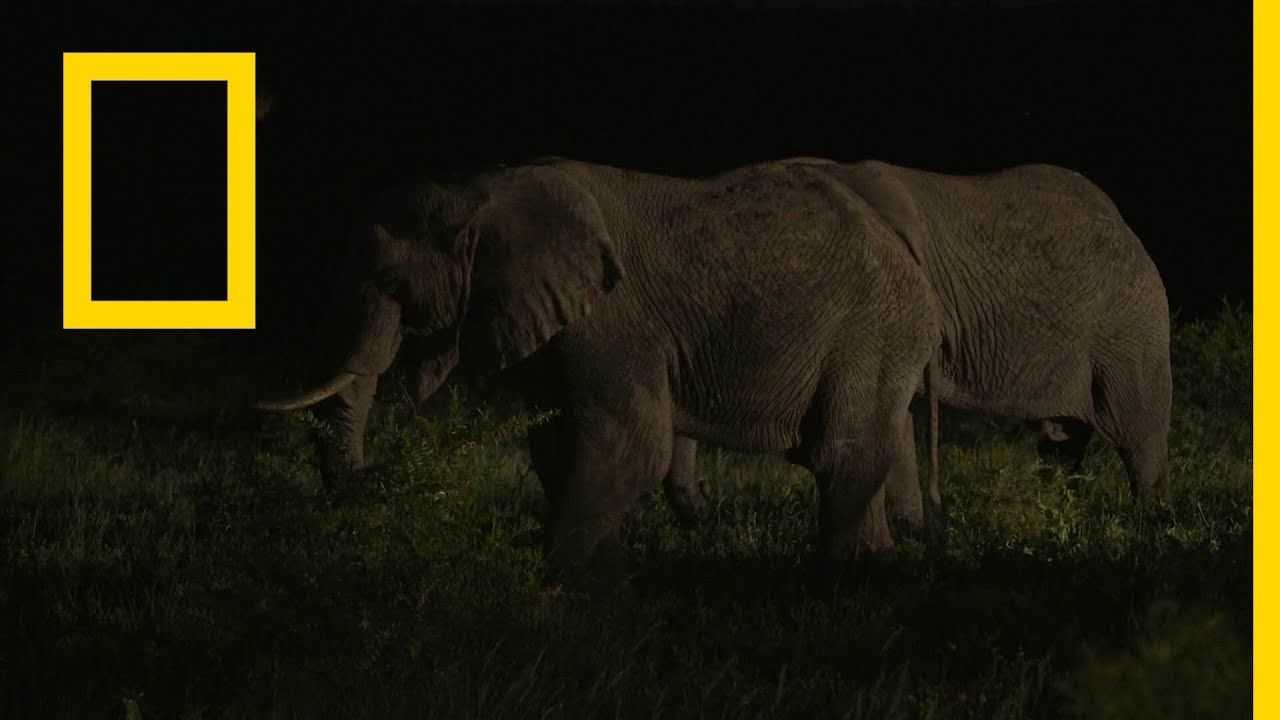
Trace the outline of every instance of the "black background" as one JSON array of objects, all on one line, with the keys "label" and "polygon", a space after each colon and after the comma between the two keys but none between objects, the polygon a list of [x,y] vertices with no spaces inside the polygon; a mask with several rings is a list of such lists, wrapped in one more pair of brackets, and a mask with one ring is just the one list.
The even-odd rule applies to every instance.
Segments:
[{"label": "black background", "polygon": [[[259,81],[277,93],[275,109],[258,127],[258,330],[226,337],[289,344],[309,331],[325,280],[356,211],[382,186],[409,175],[515,163],[551,154],[671,174],[710,174],[749,162],[804,154],[846,161],[874,158],[944,172],[983,172],[1025,162],[1054,162],[1082,172],[1109,193],[1154,257],[1175,306],[1191,317],[1217,309],[1223,296],[1248,303],[1251,295],[1251,11],[1249,3],[1053,2],[1031,8],[958,2],[889,4],[881,9],[744,9],[727,2],[699,8],[634,4],[550,3],[471,8],[373,2],[341,12],[318,4],[285,9],[193,4],[165,10],[144,7],[46,8],[22,25],[32,43],[21,49],[9,96],[23,99],[14,146],[28,199],[6,224],[5,300],[23,329],[57,329],[61,315],[61,51],[257,51]],[[195,253],[209,230],[168,206],[153,215],[167,239]],[[137,279],[185,275],[158,255],[154,267],[136,266]],[[189,191],[219,193],[220,177]]]},{"label": "black background", "polygon": [[227,161],[226,82],[93,81],[92,85],[92,300],[227,300]]}]

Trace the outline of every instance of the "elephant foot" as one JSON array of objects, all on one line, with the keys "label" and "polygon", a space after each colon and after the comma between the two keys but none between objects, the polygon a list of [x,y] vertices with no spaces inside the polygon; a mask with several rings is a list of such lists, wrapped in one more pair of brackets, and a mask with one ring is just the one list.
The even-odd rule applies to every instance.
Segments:
[{"label": "elephant foot", "polygon": [[926,512],[922,504],[918,502],[913,505],[904,506],[891,501],[887,501],[887,515],[889,522],[893,528],[894,532],[902,532],[907,536],[916,536],[925,532],[927,524]]},{"label": "elephant foot", "polygon": [[1142,508],[1166,508],[1172,496],[1171,488],[1167,480],[1162,478],[1156,482],[1146,483],[1130,481],[1130,495],[1135,506]]},{"label": "elephant foot", "polygon": [[708,483],[700,480],[693,482],[673,482],[669,477],[664,483],[664,494],[680,525],[689,530],[697,527],[711,515],[711,497]]},{"label": "elephant foot", "polygon": [[923,509],[923,518],[921,522],[912,518],[894,517],[890,518],[890,527],[893,533],[897,537],[921,543],[932,549],[945,550],[948,544],[949,530],[949,521],[945,511],[941,506],[926,505]]},{"label": "elephant foot", "polygon": [[923,497],[915,477],[909,477],[900,479],[895,478],[886,483],[884,500],[887,517],[897,526],[908,528],[913,531],[922,531],[926,521]]}]

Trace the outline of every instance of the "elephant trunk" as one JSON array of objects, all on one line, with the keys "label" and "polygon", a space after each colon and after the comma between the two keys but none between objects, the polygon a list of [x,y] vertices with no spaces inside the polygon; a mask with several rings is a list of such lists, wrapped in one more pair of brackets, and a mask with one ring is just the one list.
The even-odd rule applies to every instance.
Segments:
[{"label": "elephant trunk", "polygon": [[318,407],[319,415],[337,432],[341,445],[339,449],[315,437],[320,457],[320,470],[325,483],[329,485],[336,469],[343,466],[358,470],[364,468],[364,436],[378,381],[377,376],[357,376],[352,382]]},{"label": "elephant trunk", "polygon": [[335,468],[343,464],[359,469],[364,465],[364,435],[379,376],[392,365],[402,342],[401,307],[394,299],[371,289],[363,294],[358,312],[337,313],[340,319],[345,314],[350,321],[338,323],[348,340],[349,351],[337,357],[343,358],[331,379],[305,392],[284,400],[259,402],[254,406],[260,409],[281,412],[316,406],[317,415],[336,430],[341,439],[346,458],[344,463],[329,443],[320,443],[322,475],[331,476]]}]

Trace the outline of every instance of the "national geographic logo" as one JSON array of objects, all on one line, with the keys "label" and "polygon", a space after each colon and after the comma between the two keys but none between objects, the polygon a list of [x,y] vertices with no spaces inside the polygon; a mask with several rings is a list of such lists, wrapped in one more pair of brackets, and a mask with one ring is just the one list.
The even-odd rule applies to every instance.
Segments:
[{"label": "national geographic logo", "polygon": [[[63,200],[64,206],[63,327],[69,329],[251,329],[255,327],[255,115],[255,55],[251,53],[64,53],[63,92]],[[93,248],[94,174],[110,170],[93,166],[93,142],[111,143],[112,137],[93,138],[95,93],[116,84],[164,90],[146,83],[189,84],[216,91],[225,85],[225,293],[222,289],[220,263],[213,272],[219,281],[215,299],[115,299],[116,294],[100,289],[108,267],[142,267],[155,258],[110,258],[110,246],[100,247],[98,285],[95,285]],[[146,222],[146,209],[121,213],[107,204],[99,204],[99,224],[122,215],[128,229],[117,232],[124,237],[135,231],[128,221]],[[180,223],[158,229],[179,241],[187,228]],[[99,187],[99,196],[120,197],[134,188]],[[148,269],[152,276],[164,281],[165,272]],[[182,245],[162,248],[182,255]],[[170,196],[182,198],[183,187],[176,187]],[[174,172],[173,183],[191,180]],[[94,299],[106,292],[113,299]]]}]

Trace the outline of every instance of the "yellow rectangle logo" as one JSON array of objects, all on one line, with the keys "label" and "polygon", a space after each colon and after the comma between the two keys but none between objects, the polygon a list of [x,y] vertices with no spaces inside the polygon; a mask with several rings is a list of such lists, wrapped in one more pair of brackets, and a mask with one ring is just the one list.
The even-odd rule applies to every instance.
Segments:
[{"label": "yellow rectangle logo", "polygon": [[[255,325],[255,76],[255,53],[64,53],[63,84],[63,214],[64,226],[63,291],[63,328],[68,329],[253,329]],[[92,300],[91,204],[92,196],[92,83],[96,81],[225,81],[227,90],[227,300]]]}]

